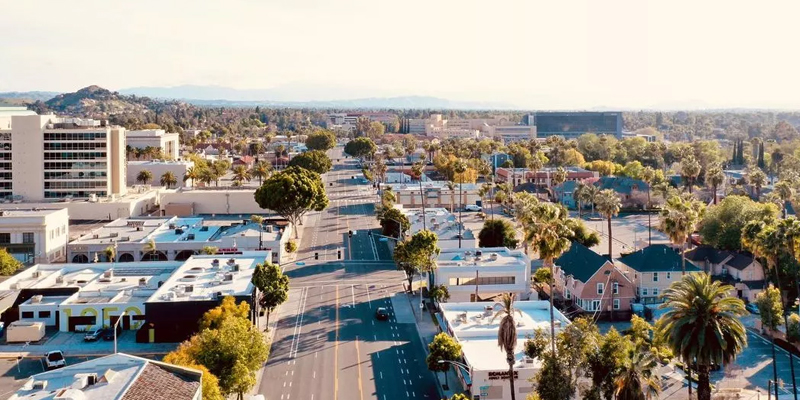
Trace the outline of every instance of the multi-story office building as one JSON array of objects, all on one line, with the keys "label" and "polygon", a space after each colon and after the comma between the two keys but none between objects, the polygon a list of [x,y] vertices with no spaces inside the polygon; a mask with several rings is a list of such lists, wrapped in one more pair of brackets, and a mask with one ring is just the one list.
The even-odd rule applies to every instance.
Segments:
[{"label": "multi-story office building", "polygon": [[105,121],[74,118],[62,118],[51,115],[12,115],[10,129],[0,129],[0,198],[30,201],[50,199],[91,198],[125,194],[125,128],[109,126]]},{"label": "multi-story office building", "polygon": [[355,130],[357,122],[359,118],[366,118],[373,122],[380,122],[386,124],[397,122],[397,115],[392,113],[380,112],[361,112],[359,113],[334,113],[328,114],[326,123],[327,129],[339,129],[347,131],[351,131]]},{"label": "multi-story office building", "polygon": [[0,210],[0,247],[4,248],[13,256],[20,261],[25,263],[32,262],[52,262],[62,260],[66,257],[66,250],[69,234],[69,216],[67,208],[36,209],[30,208],[26,209]]},{"label": "multi-story office building", "polygon": [[0,103],[0,129],[10,129],[11,125],[11,117],[18,115],[35,115],[35,112],[27,109],[26,107],[12,106],[7,106]]},{"label": "multi-story office building", "polygon": [[573,139],[587,133],[604,134],[612,135],[621,139],[623,126],[622,112],[537,112],[527,116],[528,125],[532,125],[536,127],[536,134],[538,138],[545,138],[551,136],[561,136],[567,139]]},{"label": "multi-story office building", "polygon": [[150,129],[146,130],[132,130],[126,132],[126,144],[132,148],[143,149],[149,147],[161,149],[163,156],[168,159],[174,160],[178,160],[180,146],[178,133],[168,133],[162,129]]}]

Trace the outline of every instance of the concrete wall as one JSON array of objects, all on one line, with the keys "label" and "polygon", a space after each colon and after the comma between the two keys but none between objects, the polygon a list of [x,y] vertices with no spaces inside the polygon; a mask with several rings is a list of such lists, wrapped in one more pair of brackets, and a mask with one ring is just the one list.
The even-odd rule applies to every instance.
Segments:
[{"label": "concrete wall", "polygon": [[160,186],[161,176],[168,171],[173,173],[177,179],[177,184],[172,188],[179,188],[192,185],[194,183],[191,180],[184,182],[183,177],[188,169],[194,166],[194,163],[190,161],[182,162],[161,162],[139,161],[129,161],[127,165],[127,175],[126,180],[127,184],[132,186],[138,184],[136,178],[140,171],[147,170],[151,172],[153,176],[153,180],[151,184],[154,186]]},{"label": "concrete wall", "polygon": [[[63,304],[59,307],[60,313],[60,331],[65,332],[69,331],[69,316],[87,316],[91,315],[97,317],[97,323],[91,326],[87,325],[76,326],[76,330],[81,331],[86,331],[99,328],[111,326],[111,316],[118,316],[125,312],[127,316],[144,315],[145,311],[144,301],[138,301],[126,303],[69,304]],[[144,321],[135,321],[131,320],[131,330],[137,330]]]},{"label": "concrete wall", "polygon": [[[155,207],[157,203],[157,191],[154,190],[135,197],[127,197],[111,202],[100,201],[98,202],[89,202],[84,200],[67,202],[47,202],[23,203],[24,207],[57,208],[66,208],[69,214],[69,218],[75,220],[113,220],[118,218],[122,218],[139,216],[145,213],[147,209]],[[14,210],[16,208],[20,208],[21,204],[0,204],[0,209]]]},{"label": "concrete wall", "polygon": [[18,116],[13,118],[12,139],[12,152],[13,171],[12,182],[14,195],[22,196],[27,200],[42,200],[44,196],[44,160],[43,131],[52,116]]},{"label": "concrete wall", "polygon": [[126,170],[126,165],[125,138],[126,134],[124,128],[115,128],[109,130],[108,136],[107,157],[109,168],[109,194],[124,195],[127,191],[127,186],[125,182]]},{"label": "concrete wall", "polygon": [[159,204],[161,205],[161,210],[165,213],[170,203],[181,203],[185,204],[189,203],[193,204],[195,214],[262,214],[266,211],[259,207],[255,200],[254,196],[255,188],[250,189],[236,190],[191,190],[185,191],[165,190],[161,192]]}]

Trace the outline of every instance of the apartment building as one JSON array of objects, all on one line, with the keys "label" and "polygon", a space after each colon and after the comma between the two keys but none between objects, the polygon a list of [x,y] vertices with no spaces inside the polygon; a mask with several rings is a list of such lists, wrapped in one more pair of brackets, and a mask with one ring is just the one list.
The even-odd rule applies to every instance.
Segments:
[{"label": "apartment building", "polygon": [[[654,244],[620,257],[618,266],[629,279],[632,274],[636,287],[636,295],[640,302],[646,304],[655,304],[663,302],[661,295],[672,283],[682,278],[682,257],[674,248],[664,244]],[[685,263],[685,269],[687,273],[698,272],[702,270],[688,259]]]},{"label": "apartment building", "polygon": [[66,250],[69,234],[69,217],[68,210],[64,208],[50,209],[26,208],[28,209],[0,210],[0,247],[5,248],[10,254],[23,263],[36,262],[53,262],[65,259],[66,255]]},{"label": "apartment building", "polygon": [[380,112],[360,112],[358,113],[331,113],[327,115],[326,128],[334,130],[340,130],[351,131],[355,130],[357,122],[359,118],[367,118],[373,122],[379,122],[387,124],[393,123],[397,121],[397,115],[392,113]]},{"label": "apartment building", "polygon": [[177,160],[179,156],[179,152],[180,146],[178,133],[168,133],[162,129],[149,129],[147,130],[133,130],[127,131],[126,138],[126,145],[132,148],[143,149],[149,147],[161,149],[162,153],[166,159]]},{"label": "apartment building", "polygon": [[514,293],[517,299],[528,300],[531,294],[531,261],[521,250],[511,250],[505,247],[489,248],[475,248],[460,248],[442,249],[437,260],[437,269],[434,276],[436,285],[446,285],[450,294],[450,299],[455,302],[480,301],[491,299],[503,293]]},{"label": "apartment building", "polygon": [[41,201],[47,199],[97,198],[125,194],[125,128],[108,126],[106,121],[75,118],[62,118],[51,115],[12,115],[10,129],[0,129],[0,197],[10,200]]}]

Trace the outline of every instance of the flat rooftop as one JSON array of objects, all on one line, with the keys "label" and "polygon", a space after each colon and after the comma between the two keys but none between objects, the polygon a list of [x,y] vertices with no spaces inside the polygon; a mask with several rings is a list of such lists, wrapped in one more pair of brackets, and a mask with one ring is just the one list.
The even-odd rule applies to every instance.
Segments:
[{"label": "flat rooftop", "polygon": [[[413,234],[420,231],[424,228],[435,232],[440,240],[458,239],[459,229],[457,217],[444,208],[425,208],[424,215],[421,208],[406,208],[399,204],[394,207],[399,209],[409,220],[411,224],[410,232]],[[464,239],[474,239],[474,235],[472,231],[462,226],[461,233]]]},{"label": "flat rooftop", "polygon": [[251,281],[256,265],[270,259],[272,255],[268,252],[246,252],[242,255],[229,256],[209,255],[193,256],[180,266],[148,301],[153,302],[213,300],[220,294],[224,296],[237,296],[246,295],[252,292],[253,288]]},{"label": "flat rooftop", "polygon": [[480,248],[442,249],[437,259],[437,264],[439,268],[470,266],[495,267],[512,267],[525,266],[530,268],[530,264],[521,250],[510,250],[506,248],[499,247],[497,248]]},{"label": "flat rooftop", "polygon": [[[486,302],[470,302],[468,303],[444,303],[440,305],[443,315],[455,338],[461,344],[465,359],[473,368],[481,370],[503,370],[508,368],[505,352],[500,349],[497,344],[497,333],[501,317],[492,321],[492,317],[501,307],[498,303]],[[550,324],[549,305],[548,301],[518,301],[513,304],[521,314],[515,314],[518,341],[515,353],[517,364],[514,368],[535,368],[540,365],[537,359],[530,363],[524,361],[524,343],[528,336],[532,336],[539,328],[549,333]],[[554,310],[557,331],[571,322],[558,310]]]},{"label": "flat rooftop", "polygon": [[122,243],[129,242],[145,243],[152,239],[157,243],[178,242],[182,241],[207,242],[221,229],[215,226],[203,226],[203,218],[181,218],[177,217],[167,218],[156,218],[136,218],[118,219],[90,232],[70,243],[71,245],[80,244],[98,244],[109,243],[113,241]]},{"label": "flat rooftop", "polygon": [[[388,186],[392,188],[392,190],[396,192],[409,191],[419,191],[419,182],[414,183],[391,183],[381,185],[384,187]],[[443,181],[424,181],[422,184],[423,190],[427,189],[448,190],[446,185],[447,183]],[[478,190],[478,185],[471,183],[465,183],[460,186],[462,186],[461,190],[466,191],[473,191]],[[456,191],[458,191],[459,187],[456,187]]]},{"label": "flat rooftop", "polygon": [[45,217],[60,212],[64,212],[65,208],[17,208],[13,209],[6,209],[0,210],[0,223],[2,223],[2,220],[10,218],[37,217]]}]

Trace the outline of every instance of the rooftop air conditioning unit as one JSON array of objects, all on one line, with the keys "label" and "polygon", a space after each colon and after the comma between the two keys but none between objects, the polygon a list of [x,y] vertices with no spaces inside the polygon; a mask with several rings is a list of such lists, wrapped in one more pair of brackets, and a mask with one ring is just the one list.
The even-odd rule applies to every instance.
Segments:
[{"label": "rooftop air conditioning unit", "polygon": [[212,262],[212,266],[217,267],[218,267],[220,262],[219,261],[218,259],[214,259]]},{"label": "rooftop air conditioning unit", "polygon": [[195,234],[188,234],[187,236],[187,240],[195,240]]},{"label": "rooftop air conditioning unit", "polygon": [[184,289],[185,294],[186,293],[190,293],[193,292],[193,285],[186,285]]},{"label": "rooftop air conditioning unit", "polygon": [[139,281],[139,286],[142,287],[146,286],[147,282],[146,278],[140,278]]},{"label": "rooftop air conditioning unit", "polygon": [[110,233],[109,237],[114,238],[119,236],[120,235],[116,232],[112,233]]},{"label": "rooftop air conditioning unit", "polygon": [[176,228],[176,224],[172,223],[169,224],[169,229],[171,230]]},{"label": "rooftop air conditioning unit", "polygon": [[104,271],[103,276],[105,278],[109,278],[113,277],[113,270],[106,270],[108,271]]},{"label": "rooftop air conditioning unit", "polygon": [[234,258],[230,258],[232,259],[229,259],[227,263],[229,266],[233,266],[235,264],[236,260]]},{"label": "rooftop air conditioning unit", "polygon": [[233,274],[225,274],[224,277],[224,281],[233,281]]},{"label": "rooftop air conditioning unit", "polygon": [[18,290],[19,288],[19,283],[12,283],[10,286],[11,289],[14,290]]},{"label": "rooftop air conditioning unit", "polygon": [[60,284],[64,282],[64,278],[63,275],[59,275],[56,279],[56,283]]},{"label": "rooftop air conditioning unit", "polygon": [[31,299],[31,304],[40,304],[43,298],[43,296],[41,295],[34,295]]},{"label": "rooftop air conditioning unit", "polygon": [[490,256],[490,260],[495,261],[493,260],[497,260],[499,255],[496,253],[491,253]]},{"label": "rooftop air conditioning unit", "polygon": [[39,278],[41,275],[41,271],[34,271],[32,275],[33,278]]},{"label": "rooftop air conditioning unit", "polygon": [[136,231],[143,231],[143,227],[139,226],[137,226],[136,229]]},{"label": "rooftop air conditioning unit", "polygon": [[100,235],[99,237],[99,234],[93,234],[93,239],[99,239]]},{"label": "rooftop air conditioning unit", "polygon": [[121,236],[120,241],[130,241],[130,237],[128,236],[124,237],[122,237]]}]

